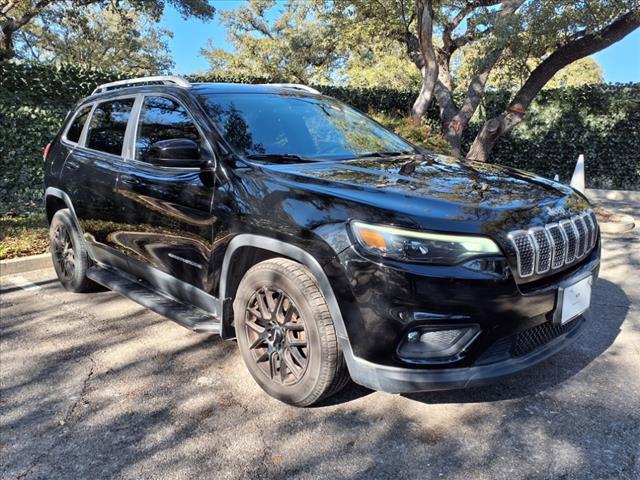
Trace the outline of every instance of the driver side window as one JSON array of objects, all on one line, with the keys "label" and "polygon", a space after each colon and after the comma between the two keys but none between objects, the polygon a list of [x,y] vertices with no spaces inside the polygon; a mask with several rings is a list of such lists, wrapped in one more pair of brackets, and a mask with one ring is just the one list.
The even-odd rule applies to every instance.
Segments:
[{"label": "driver side window", "polygon": [[138,123],[136,139],[136,160],[148,162],[148,154],[152,144],[158,141],[173,139],[191,139],[200,145],[200,135],[189,114],[180,104],[173,100],[163,97],[146,97],[142,106]]}]

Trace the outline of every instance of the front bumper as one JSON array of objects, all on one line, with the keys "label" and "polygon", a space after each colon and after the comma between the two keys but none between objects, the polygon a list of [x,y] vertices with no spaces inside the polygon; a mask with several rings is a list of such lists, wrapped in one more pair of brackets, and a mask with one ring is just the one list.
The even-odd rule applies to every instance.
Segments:
[{"label": "front bumper", "polygon": [[509,376],[533,366],[545,360],[566,347],[576,339],[583,330],[589,314],[573,319],[567,332],[551,340],[544,345],[520,357],[513,357],[487,364],[460,368],[436,369],[414,369],[375,364],[356,357],[347,355],[347,362],[350,374],[354,382],[372,389],[393,393],[401,393],[457,389],[488,384]]},{"label": "front bumper", "polygon": [[[409,364],[395,355],[380,354],[380,349],[372,350],[365,346],[376,344],[389,352],[391,345],[397,345],[398,335],[404,333],[415,323],[403,324],[399,322],[377,320],[368,324],[379,328],[360,330],[368,335],[357,334],[353,335],[353,327],[349,333],[349,341],[342,346],[352,379],[357,383],[373,389],[394,393],[456,389],[491,383],[538,364],[566,347],[576,339],[589,321],[590,313],[586,312],[560,328],[552,322],[556,308],[558,288],[569,286],[588,276],[598,277],[599,259],[599,246],[579,265],[552,283],[527,289],[501,296],[500,302],[489,296],[473,304],[466,313],[470,316],[462,320],[468,323],[469,317],[483,326],[484,337],[464,360],[446,365],[431,365]],[[456,290],[463,296],[478,287],[486,293],[492,290],[485,282],[471,283],[463,290]],[[450,295],[441,297],[442,301],[429,303],[444,305],[446,310],[459,301],[450,290]],[[458,321],[456,315],[451,315],[447,321],[454,325]],[[382,329],[383,325],[394,332],[388,334]],[[462,284],[453,279],[448,283],[454,283],[458,287]],[[500,290],[499,284],[493,284],[496,291]],[[378,305],[383,300],[378,295]],[[419,309],[425,304],[414,306]],[[392,310],[385,306],[387,313]],[[396,306],[400,303],[396,296]]]}]

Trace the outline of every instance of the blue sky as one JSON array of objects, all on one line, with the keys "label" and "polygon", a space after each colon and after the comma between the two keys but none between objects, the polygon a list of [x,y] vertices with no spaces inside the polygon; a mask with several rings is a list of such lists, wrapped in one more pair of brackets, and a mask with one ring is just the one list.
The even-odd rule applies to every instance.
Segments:
[{"label": "blue sky", "polygon": [[[174,37],[168,42],[176,65],[175,72],[181,74],[188,74],[208,70],[208,63],[200,54],[200,49],[206,46],[208,39],[212,39],[215,46],[229,50],[231,49],[226,40],[226,31],[219,23],[217,18],[211,22],[205,23],[191,19],[185,21],[173,8],[168,8],[161,22],[161,26],[170,30],[174,33]],[[621,41],[596,54],[595,57],[604,71],[605,81],[610,82],[640,82],[640,28],[626,37]],[[233,9],[245,2],[241,0],[221,0],[214,3],[218,11]]]}]

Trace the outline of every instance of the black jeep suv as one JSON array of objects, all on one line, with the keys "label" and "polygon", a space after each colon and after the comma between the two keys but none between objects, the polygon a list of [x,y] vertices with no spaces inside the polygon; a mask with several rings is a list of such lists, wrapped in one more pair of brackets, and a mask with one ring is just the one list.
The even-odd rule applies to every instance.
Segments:
[{"label": "black jeep suv", "polygon": [[102,85],[73,109],[56,139],[46,149],[46,203],[55,269],[64,287],[75,292],[89,291],[99,283],[195,331],[220,334],[224,339],[236,339],[244,362],[259,385],[271,395],[292,405],[307,406],[338,391],[350,379],[373,389],[394,392],[461,388],[493,381],[540,362],[566,346],[584,326],[600,255],[598,225],[586,199],[569,187],[521,171],[446,157],[419,149],[354,109],[302,85],[192,84],[178,77],[152,77]]}]

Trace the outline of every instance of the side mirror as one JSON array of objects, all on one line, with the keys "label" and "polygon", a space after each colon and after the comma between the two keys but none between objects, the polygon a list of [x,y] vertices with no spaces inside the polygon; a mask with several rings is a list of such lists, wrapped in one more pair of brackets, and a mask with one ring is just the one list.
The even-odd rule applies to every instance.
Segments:
[{"label": "side mirror", "polygon": [[158,141],[152,144],[148,152],[147,157],[150,163],[157,166],[174,167],[199,167],[205,164],[206,160],[202,158],[199,146],[196,142],[190,139],[182,138],[177,138]]}]

